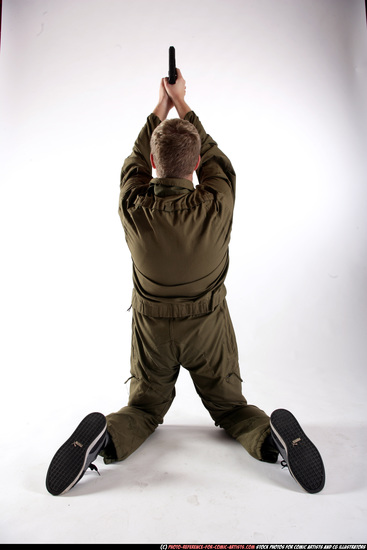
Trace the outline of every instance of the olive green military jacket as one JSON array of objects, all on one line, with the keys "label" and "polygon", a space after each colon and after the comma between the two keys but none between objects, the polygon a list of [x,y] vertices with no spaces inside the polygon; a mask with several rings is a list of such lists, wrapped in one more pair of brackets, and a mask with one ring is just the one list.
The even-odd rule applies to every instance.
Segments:
[{"label": "olive green military jacket", "polygon": [[133,289],[132,306],[142,314],[154,317],[183,317],[211,312],[225,298],[226,292],[224,283],[229,263],[229,247],[235,197],[235,173],[230,161],[218,147],[215,141],[207,134],[195,113],[191,111],[184,118],[194,124],[201,138],[201,161],[197,170],[198,184],[195,188],[191,180],[176,178],[152,178],[152,167],[150,161],[150,140],[152,133],[161,121],[154,113],[149,116],[134,145],[132,153],[124,162],[121,173],[119,212],[133,264]]}]

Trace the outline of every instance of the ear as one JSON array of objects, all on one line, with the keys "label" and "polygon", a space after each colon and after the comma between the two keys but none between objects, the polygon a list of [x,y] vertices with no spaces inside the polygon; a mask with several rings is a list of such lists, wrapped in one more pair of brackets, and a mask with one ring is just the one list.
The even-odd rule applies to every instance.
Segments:
[{"label": "ear", "polygon": [[199,155],[197,163],[194,169],[194,171],[196,171],[201,161],[201,156]]},{"label": "ear", "polygon": [[154,169],[156,169],[155,162],[154,164],[154,159],[152,154],[150,154],[150,161],[153,168]]}]

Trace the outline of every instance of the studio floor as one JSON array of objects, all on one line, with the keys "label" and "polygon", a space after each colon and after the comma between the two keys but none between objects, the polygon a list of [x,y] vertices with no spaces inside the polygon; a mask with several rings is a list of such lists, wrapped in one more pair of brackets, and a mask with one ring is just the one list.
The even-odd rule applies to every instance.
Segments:
[{"label": "studio floor", "polygon": [[[87,0],[2,0],[0,86],[0,409],[2,444],[0,459],[0,543],[231,544],[367,544],[367,360],[367,227],[366,223],[367,77],[366,16],[364,0],[184,0]],[[162,425],[127,461],[107,466],[98,458],[99,473],[88,471],[78,485],[62,497],[51,497],[44,484],[51,458],[85,415],[96,410],[108,415],[127,403],[131,330],[131,258],[117,213],[121,167],[146,119],[157,103],[160,83],[168,68],[168,47],[176,47],[177,63],[187,82],[187,102],[233,164],[238,180],[226,296],[238,340],[243,391],[247,401],[270,413],[276,408],[290,409],[323,456],[326,472],[326,488],[315,496],[304,492],[281,465],[261,463],[250,457],[239,444],[214,425],[196,393],[186,370],[179,373],[177,396]]]},{"label": "studio floor", "polygon": [[[366,515],[367,499],[365,456],[367,449],[365,416],[347,398],[338,408],[332,398],[310,408],[288,396],[287,404],[294,403],[293,409],[308,436],[315,442],[322,454],[325,464],[327,480],[323,491],[315,495],[306,494],[279,463],[275,465],[257,462],[248,455],[239,444],[213,425],[194,393],[189,377],[184,370],[179,377],[177,397],[162,426],[125,462],[105,466],[101,458],[97,459],[100,475],[89,470],[79,484],[64,496],[54,497],[46,492],[45,477],[51,456],[69,435],[84,414],[94,408],[72,410],[71,399],[64,407],[50,406],[48,411],[42,411],[35,406],[25,414],[15,413],[3,444],[1,463],[2,483],[1,500],[0,541],[10,543],[214,543],[280,543],[364,543],[367,539]],[[273,384],[271,393],[282,390]],[[263,401],[275,399],[265,393]],[[100,407],[107,406],[107,401],[99,400]],[[318,390],[328,395],[327,387]],[[286,397],[289,391],[283,387],[282,392]],[[334,397],[343,389],[335,388]]]}]

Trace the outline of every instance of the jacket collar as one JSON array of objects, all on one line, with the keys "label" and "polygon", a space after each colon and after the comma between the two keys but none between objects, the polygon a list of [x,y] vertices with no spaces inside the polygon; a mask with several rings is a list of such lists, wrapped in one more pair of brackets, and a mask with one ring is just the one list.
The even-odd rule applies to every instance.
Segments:
[{"label": "jacket collar", "polygon": [[192,181],[182,178],[153,178],[150,182],[150,187],[153,187],[155,195],[162,196],[166,196],[176,194],[185,194],[189,192],[194,190],[194,187]]}]

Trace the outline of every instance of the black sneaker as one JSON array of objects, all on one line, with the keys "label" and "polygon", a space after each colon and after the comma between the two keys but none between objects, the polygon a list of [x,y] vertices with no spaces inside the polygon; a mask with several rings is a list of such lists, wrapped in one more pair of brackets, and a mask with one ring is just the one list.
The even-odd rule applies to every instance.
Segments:
[{"label": "black sneaker", "polygon": [[84,418],[69,439],[62,445],[53,458],[48,469],[46,480],[46,489],[53,495],[60,495],[65,493],[69,490],[81,479],[88,468],[99,471],[92,463],[96,458],[101,450],[106,444],[108,437],[106,419],[103,414],[95,412],[88,415]]},{"label": "black sneaker", "polygon": [[325,482],[325,472],[323,462],[320,454],[314,444],[310,441],[301,428],[295,417],[289,411],[282,409],[277,409],[271,415],[270,419],[271,435],[291,474],[304,490],[310,493],[315,493],[319,492],[323,489]]}]

